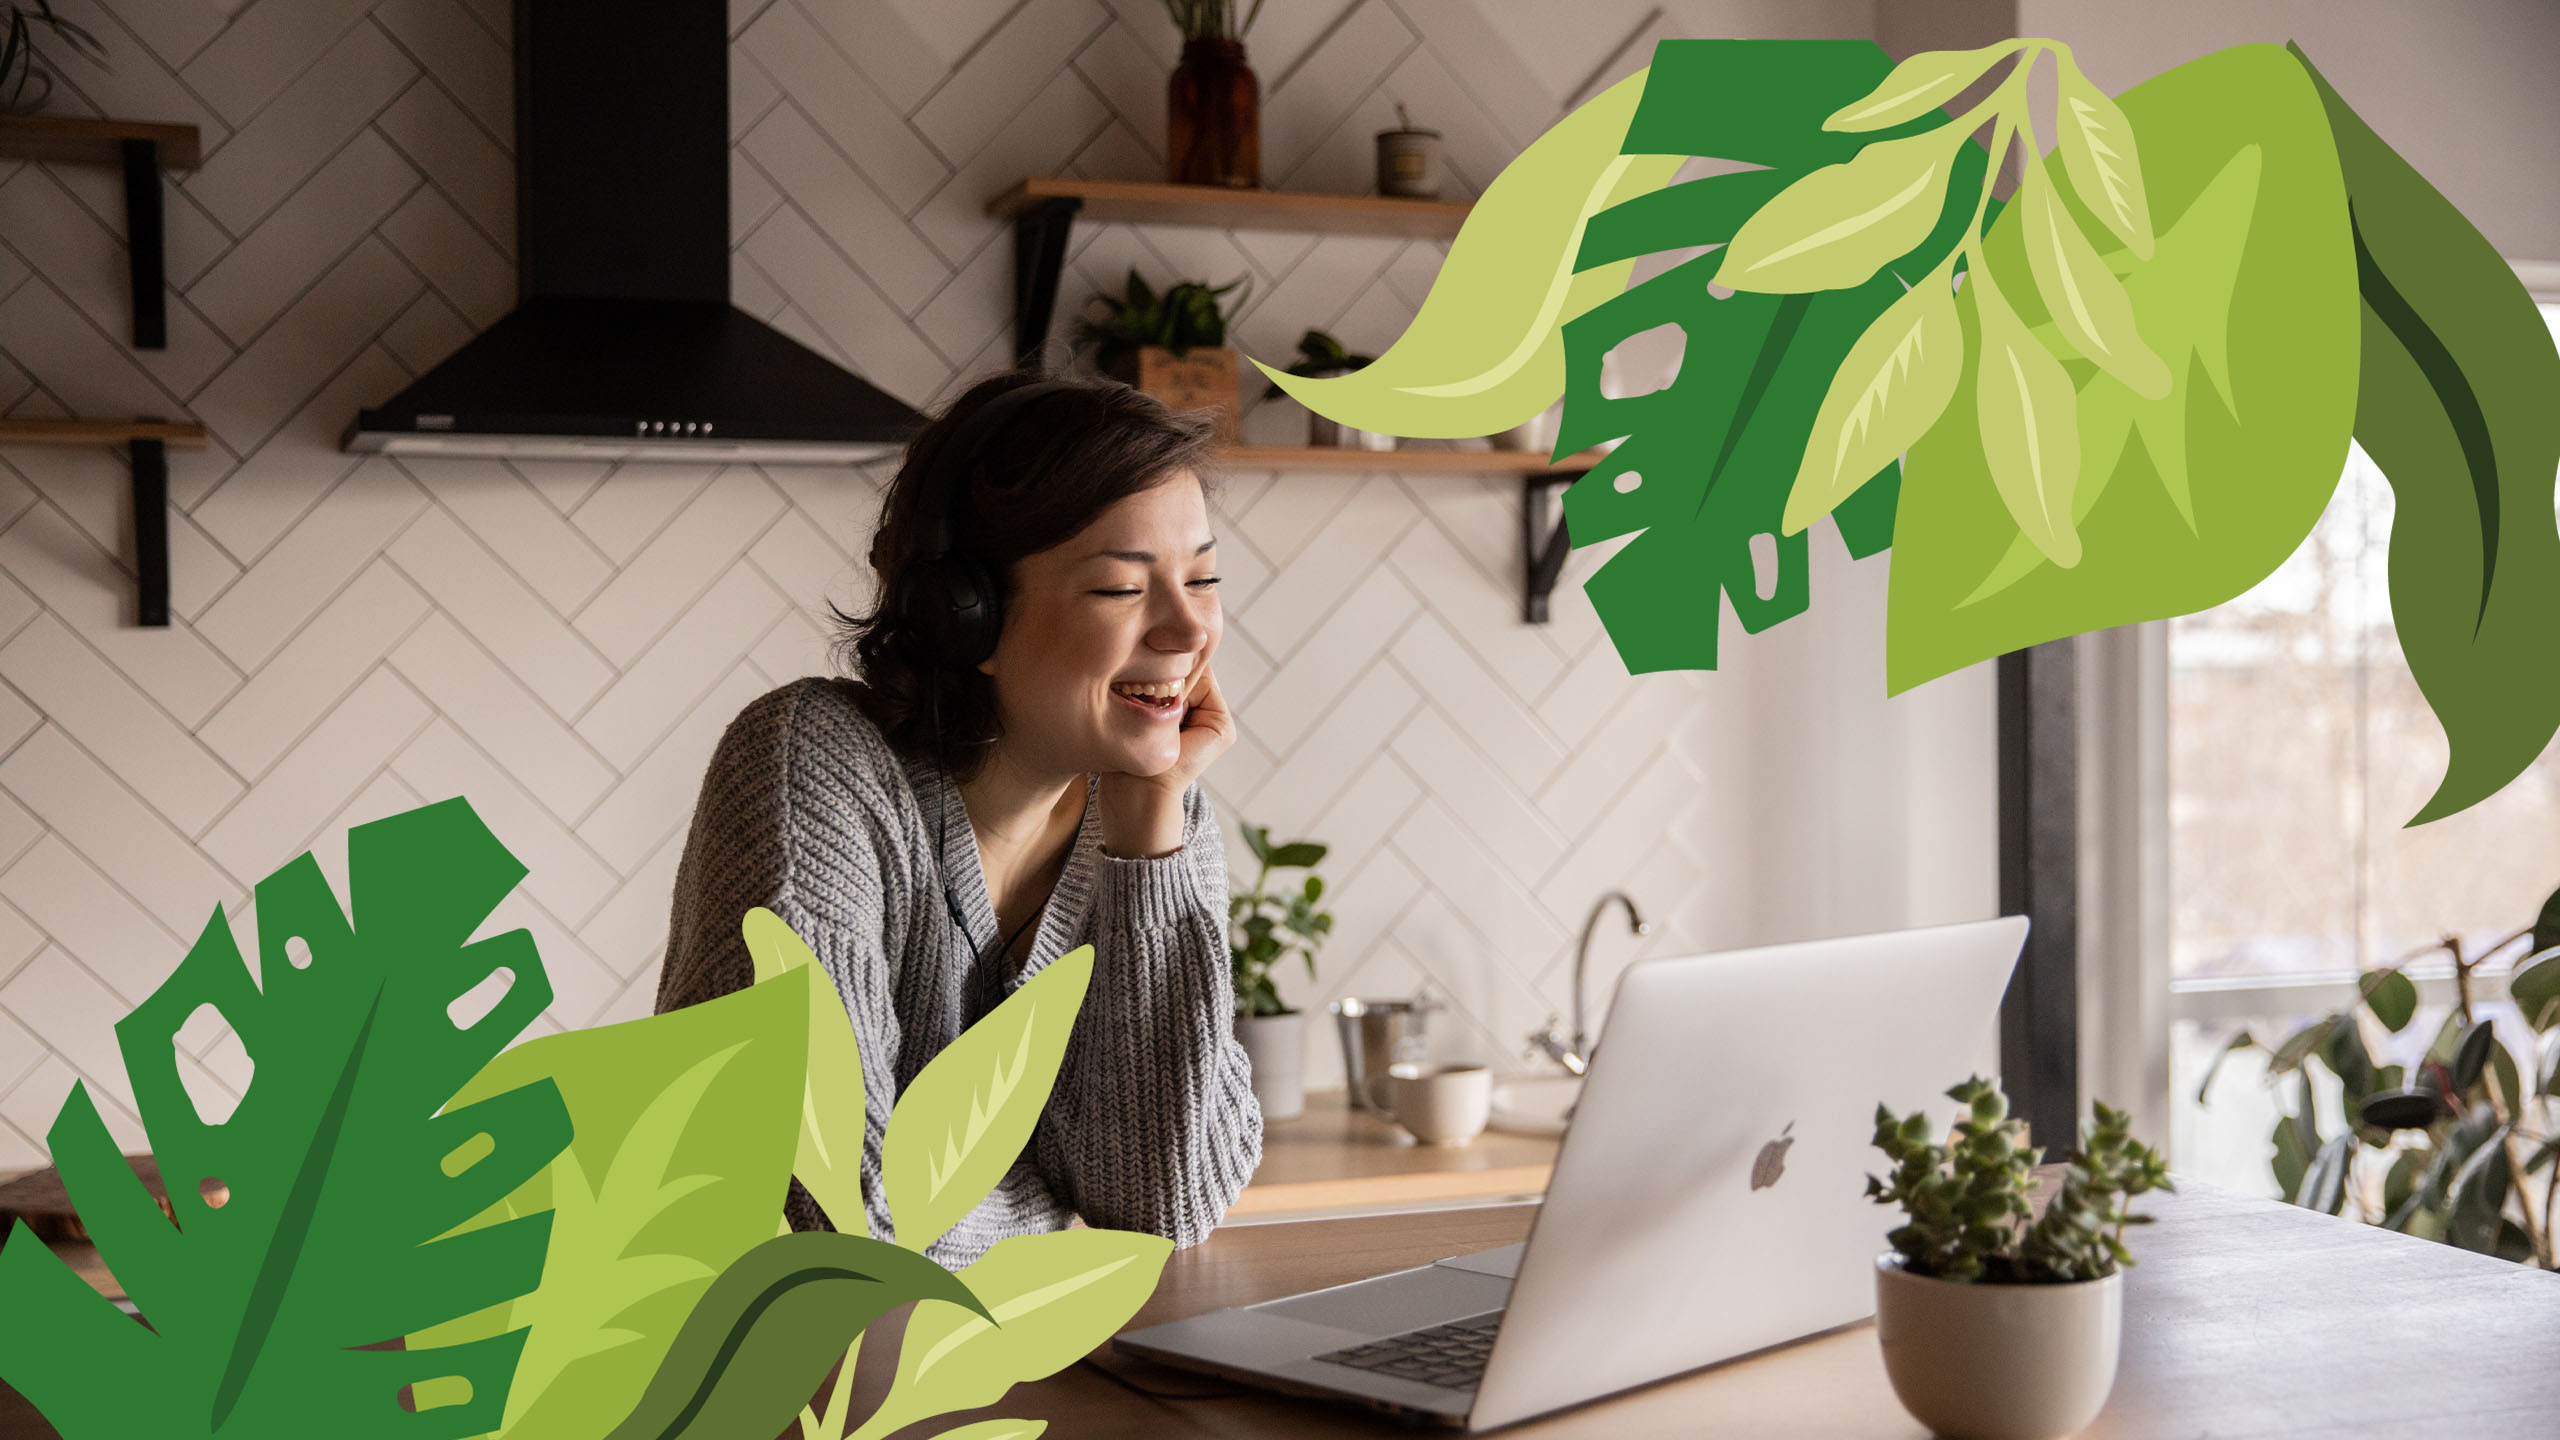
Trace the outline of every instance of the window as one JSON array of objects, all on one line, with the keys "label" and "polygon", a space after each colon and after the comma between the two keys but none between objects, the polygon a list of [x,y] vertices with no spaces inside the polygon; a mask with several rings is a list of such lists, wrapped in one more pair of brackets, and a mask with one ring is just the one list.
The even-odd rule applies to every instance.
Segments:
[{"label": "window", "polygon": [[[2195,1089],[2222,1042],[2242,1025],[2266,1039],[2347,1001],[2357,970],[2395,962],[2454,933],[2472,954],[2529,922],[2560,881],[2560,745],[2488,802],[2414,830],[2404,828],[2444,772],[2445,740],[2400,654],[2388,603],[2387,548],[2393,502],[2389,484],[2358,448],[2327,511],[2300,550],[2250,593],[2214,610],[2170,622],[2168,644],[2169,939],[2172,1161],[2181,1172],[2254,1193],[2275,1193],[2267,1161],[2276,1103],[2262,1084],[2264,1054],[2234,1056],[2201,1106]],[[2422,1050],[2451,1000],[2449,980],[2420,980],[2427,1007],[2399,1039]],[[2440,955],[2411,965],[2414,975],[2450,975]],[[2334,1095],[2325,1098],[2324,1130],[2337,1125]],[[2544,304],[2544,314],[2560,337],[2560,304]]]}]

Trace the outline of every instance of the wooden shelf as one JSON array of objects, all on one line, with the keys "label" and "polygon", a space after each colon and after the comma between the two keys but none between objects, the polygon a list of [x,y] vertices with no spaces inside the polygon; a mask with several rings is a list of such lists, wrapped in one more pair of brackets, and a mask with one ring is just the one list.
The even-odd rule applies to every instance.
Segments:
[{"label": "wooden shelf", "polygon": [[1442,449],[1361,450],[1344,447],[1235,446],[1221,447],[1216,453],[1220,463],[1237,468],[1418,473],[1541,474],[1568,472],[1577,475],[1597,465],[1606,452],[1593,449],[1552,461],[1545,452]]},{"label": "wooden shelf", "polygon": [[125,141],[142,141],[156,146],[158,167],[168,170],[194,170],[201,162],[200,130],[194,125],[59,115],[0,116],[0,157],[55,162],[121,164]]},{"label": "wooden shelf", "polygon": [[199,450],[207,446],[206,430],[200,423],[136,419],[0,417],[0,444],[36,444],[60,446],[110,447],[138,440],[157,441],[172,448]]},{"label": "wooden shelf", "polygon": [[0,446],[19,444],[102,448],[127,446],[133,498],[136,547],[137,625],[164,629],[169,623],[167,449],[204,449],[207,442],[205,427],[195,422],[134,419],[19,417],[0,419]]},{"label": "wooden shelf", "polygon": [[1419,238],[1444,238],[1456,235],[1471,210],[1471,203],[1379,196],[1276,191],[1197,185],[1032,176],[986,203],[987,214],[1009,219],[1053,200],[1078,201],[1082,219],[1345,234],[1392,235]]}]

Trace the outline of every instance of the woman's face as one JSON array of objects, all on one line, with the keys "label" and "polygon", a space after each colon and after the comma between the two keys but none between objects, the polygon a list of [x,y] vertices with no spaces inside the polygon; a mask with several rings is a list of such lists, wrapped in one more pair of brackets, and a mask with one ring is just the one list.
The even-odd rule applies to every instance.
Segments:
[{"label": "woman's face", "polygon": [[1044,773],[1161,775],[1176,763],[1187,699],[1210,660],[1222,631],[1214,544],[1199,478],[1187,468],[1149,489],[1118,501],[1067,543],[1020,559],[997,648],[981,669],[992,678],[1008,757]]}]

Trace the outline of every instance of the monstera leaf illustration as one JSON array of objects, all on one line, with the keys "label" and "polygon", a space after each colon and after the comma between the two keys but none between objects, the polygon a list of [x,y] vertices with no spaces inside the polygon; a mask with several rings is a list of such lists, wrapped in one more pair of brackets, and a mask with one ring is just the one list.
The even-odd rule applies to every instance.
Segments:
[{"label": "monstera leaf illustration", "polygon": [[[118,1042],[176,1213],[173,1227],[125,1166],[84,1085],[75,1086],[48,1135],[54,1158],[91,1233],[149,1328],[121,1314],[20,1228],[0,1255],[0,1372],[72,1440],[135,1436],[313,1437],[392,1433],[445,1440],[487,1432],[503,1413],[524,1331],[504,1331],[444,1349],[362,1349],[531,1290],[540,1278],[551,1216],[533,1213],[463,1234],[449,1234],[540,1170],[570,1140],[570,1120],[555,1086],[542,1080],[449,1106],[454,1093],[548,1004],[551,992],[532,939],[521,929],[474,942],[468,938],[525,872],[459,798],[349,831],[353,922],[307,853],[257,884],[260,966],[253,980],[218,908],[172,977],[117,1027]],[[232,1025],[257,1066],[250,1086],[224,1124],[203,1124],[174,1069],[173,1035],[206,1005]],[[404,1414],[400,1388],[446,1376],[468,1387],[459,1403]],[[196,1180],[220,1179],[230,1198],[217,1208],[198,1197]]]}]

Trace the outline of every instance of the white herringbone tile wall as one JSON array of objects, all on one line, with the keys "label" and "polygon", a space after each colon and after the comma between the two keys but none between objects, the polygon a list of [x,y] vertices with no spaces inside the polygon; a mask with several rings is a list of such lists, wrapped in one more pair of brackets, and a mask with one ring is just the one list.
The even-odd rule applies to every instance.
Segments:
[{"label": "white herringbone tile wall", "polygon": [[[727,719],[763,689],[824,667],[824,604],[858,605],[878,475],[847,469],[361,461],[336,447],[354,408],[385,397],[513,304],[512,132],[507,0],[58,0],[111,47],[112,69],[73,68],[60,107],[199,124],[206,163],[168,187],[169,348],[129,352],[117,178],[105,168],[0,164],[0,410],[15,414],[194,414],[213,446],[172,458],[173,627],[131,628],[131,514],[115,456],[17,448],[0,457],[0,1168],[38,1162],[58,1102],[84,1076],[125,1143],[144,1144],[110,1025],[165,977],[219,905],[251,951],[250,885],[308,847],[342,888],[347,826],[462,793],[532,872],[491,925],[532,929],[558,992],[546,1030],[646,1013],[684,826],[705,759]],[[1570,573],[1551,627],[1518,624],[1516,491],[1505,481],[1379,474],[1234,474],[1219,500],[1231,622],[1219,666],[1246,733],[1211,776],[1224,817],[1326,840],[1339,928],[1318,982],[1283,977],[1297,1002],[1433,986],[1455,1002],[1440,1048],[1518,1066],[1523,1035],[1563,1007],[1574,927],[1604,887],[1628,887],[1658,921],[1651,952],[1979,913],[1990,906],[1989,691],[1969,675],[1884,703],[1880,657],[1883,562],[1854,567],[1821,542],[1815,615],[1730,647],[1725,673],[1627,678]],[[734,286],[739,303],[917,405],[934,407],[1009,356],[1010,237],[980,204],[1024,173],[1157,176],[1172,30],[1152,0],[732,0]],[[1365,190],[1371,142],[1399,101],[1446,134],[1452,187],[1470,195],[1571,103],[1639,64],[1662,34],[1867,34],[1867,2],[1653,5],[1631,0],[1272,0],[1250,45],[1263,85],[1268,184]],[[1064,290],[1071,303],[1137,265],[1154,280],[1253,278],[1238,338],[1255,355],[1284,358],[1310,324],[1370,349],[1391,343],[1424,297],[1444,248],[1428,242],[1092,225],[1080,228]],[[211,1115],[226,1113],[253,1070],[238,1041],[211,1023],[181,1033],[179,1067]],[[1635,952],[1621,931],[1596,947],[1595,997]],[[1251,418],[1256,435],[1284,439],[1303,417],[1275,405]],[[1328,1037],[1315,1036],[1316,1080],[1339,1073]]]}]

